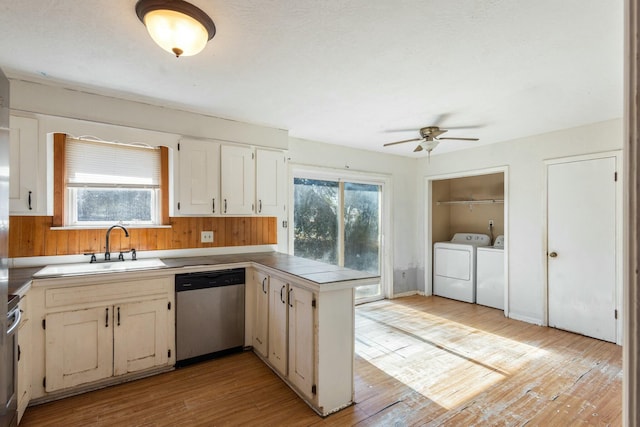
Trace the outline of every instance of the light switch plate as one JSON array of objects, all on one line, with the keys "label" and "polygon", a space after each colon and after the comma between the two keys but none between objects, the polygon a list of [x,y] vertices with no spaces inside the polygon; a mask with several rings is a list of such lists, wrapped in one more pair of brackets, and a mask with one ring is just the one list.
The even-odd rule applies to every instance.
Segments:
[{"label": "light switch plate", "polygon": [[214,235],[213,231],[202,231],[201,234],[201,242],[204,243],[213,243],[214,239]]}]

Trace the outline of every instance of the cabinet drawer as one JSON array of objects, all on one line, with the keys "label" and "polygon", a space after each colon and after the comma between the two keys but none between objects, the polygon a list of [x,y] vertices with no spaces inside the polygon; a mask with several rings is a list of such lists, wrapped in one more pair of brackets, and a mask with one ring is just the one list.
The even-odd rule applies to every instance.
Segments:
[{"label": "cabinet drawer", "polygon": [[80,304],[85,305],[94,303],[101,304],[106,302],[127,300],[131,298],[137,298],[161,294],[165,295],[172,290],[173,277],[163,277],[125,282],[120,282],[50,289],[45,290],[45,308],[56,308]]}]

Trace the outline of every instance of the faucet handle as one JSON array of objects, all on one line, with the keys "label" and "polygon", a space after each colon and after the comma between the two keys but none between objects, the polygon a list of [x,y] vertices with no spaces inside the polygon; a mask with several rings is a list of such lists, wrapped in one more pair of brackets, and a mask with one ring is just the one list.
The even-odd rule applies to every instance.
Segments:
[{"label": "faucet handle", "polygon": [[124,257],[123,252],[120,252],[118,258],[119,261],[124,261]]},{"label": "faucet handle", "polygon": [[131,251],[132,258],[130,258],[134,261],[137,260],[137,254],[136,249],[132,248]]},{"label": "faucet handle", "polygon": [[95,254],[96,253],[84,253],[85,256],[91,256],[90,261],[90,263],[98,262],[97,261]]}]

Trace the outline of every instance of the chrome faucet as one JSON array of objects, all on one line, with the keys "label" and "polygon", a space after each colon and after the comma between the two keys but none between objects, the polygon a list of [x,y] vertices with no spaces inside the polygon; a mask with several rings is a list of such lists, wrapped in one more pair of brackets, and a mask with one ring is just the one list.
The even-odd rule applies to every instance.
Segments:
[{"label": "chrome faucet", "polygon": [[113,228],[120,228],[124,231],[125,235],[125,237],[129,237],[129,235],[128,231],[124,226],[116,224],[112,226],[107,230],[106,235],[106,239],[105,252],[104,257],[105,261],[109,261],[110,259],[110,244],[109,242],[110,238],[110,234]]}]

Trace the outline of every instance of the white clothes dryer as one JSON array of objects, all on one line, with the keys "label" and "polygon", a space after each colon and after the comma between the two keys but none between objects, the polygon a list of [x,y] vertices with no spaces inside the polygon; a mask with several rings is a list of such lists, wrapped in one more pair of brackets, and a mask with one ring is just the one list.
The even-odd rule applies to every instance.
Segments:
[{"label": "white clothes dryer", "polygon": [[504,236],[500,235],[496,239],[492,247],[477,247],[477,271],[476,294],[476,303],[483,305],[504,310],[504,289],[505,285],[504,262]]},{"label": "white clothes dryer", "polygon": [[491,244],[491,240],[488,235],[471,233],[456,233],[451,241],[434,243],[434,267],[433,290],[434,295],[441,296],[466,302],[475,303],[476,299],[476,248],[480,246],[487,246]]}]

